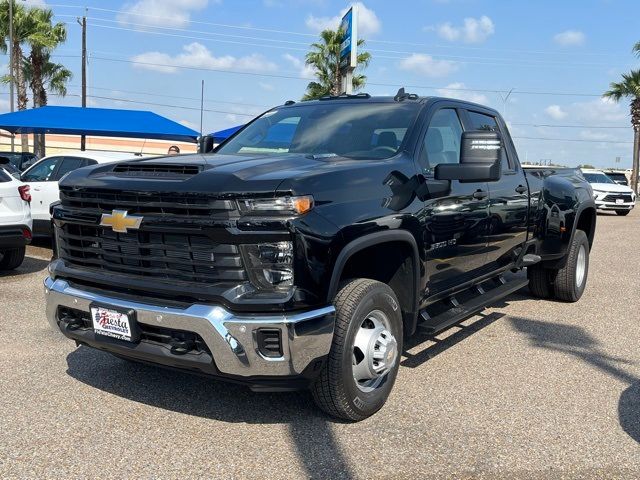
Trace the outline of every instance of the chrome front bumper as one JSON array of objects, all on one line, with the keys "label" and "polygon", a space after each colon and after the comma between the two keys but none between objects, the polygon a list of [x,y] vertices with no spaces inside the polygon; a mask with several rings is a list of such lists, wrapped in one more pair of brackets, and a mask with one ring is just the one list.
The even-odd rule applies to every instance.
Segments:
[{"label": "chrome front bumper", "polygon": [[[195,304],[183,309],[172,307],[157,306],[103,295],[73,287],[66,280],[47,277],[44,282],[46,297],[47,318],[53,329],[60,330],[57,315],[59,305],[89,313],[91,303],[95,302],[125,309],[134,309],[138,323],[154,326],[197,333],[204,341],[211,352],[217,369],[224,374],[238,376],[293,376],[301,374],[312,361],[325,356],[329,353],[333,336],[335,307],[331,306],[301,313],[268,315],[237,315],[220,306]],[[279,329],[281,333],[283,357],[269,358],[262,355],[257,348],[255,333],[259,328]]]}]

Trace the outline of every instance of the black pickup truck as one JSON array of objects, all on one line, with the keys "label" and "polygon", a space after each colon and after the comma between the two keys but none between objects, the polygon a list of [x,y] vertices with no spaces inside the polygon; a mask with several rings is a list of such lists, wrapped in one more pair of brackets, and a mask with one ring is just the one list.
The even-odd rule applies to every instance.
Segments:
[{"label": "black pickup truck", "polygon": [[[52,207],[58,258],[51,263],[45,284],[48,321],[72,340],[125,358],[205,374],[248,385],[255,390],[311,389],[318,405],[331,415],[355,421],[370,416],[383,406],[395,381],[403,349],[403,338],[421,332],[432,335],[465,319],[500,298],[528,285],[532,295],[572,302],[581,298],[587,279],[589,253],[594,237],[596,212],[591,188],[578,171],[544,169],[524,171],[504,122],[496,110],[457,100],[420,97],[400,91],[395,97],[343,96],[283,105],[265,112],[209,154],[145,159],[84,168],[70,173],[60,182],[60,203]],[[527,268],[527,276],[502,274]]]}]

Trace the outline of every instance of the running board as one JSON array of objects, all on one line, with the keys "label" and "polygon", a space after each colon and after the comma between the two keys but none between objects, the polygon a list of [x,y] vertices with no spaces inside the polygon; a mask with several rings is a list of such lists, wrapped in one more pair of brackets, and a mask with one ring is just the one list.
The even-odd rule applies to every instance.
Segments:
[{"label": "running board", "polygon": [[508,281],[501,275],[495,279],[497,286],[493,288],[485,290],[481,284],[474,287],[477,296],[460,305],[454,295],[445,300],[452,307],[434,317],[430,317],[426,310],[420,312],[423,322],[418,325],[418,329],[423,333],[431,335],[438,333],[466,319],[506,296],[528,285],[528,279],[520,279]]}]

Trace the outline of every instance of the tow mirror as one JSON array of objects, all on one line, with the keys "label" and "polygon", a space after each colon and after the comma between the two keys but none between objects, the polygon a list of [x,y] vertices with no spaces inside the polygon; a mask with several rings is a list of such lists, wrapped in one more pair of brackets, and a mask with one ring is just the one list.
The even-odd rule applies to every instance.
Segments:
[{"label": "tow mirror", "polygon": [[439,164],[435,167],[434,176],[436,180],[458,180],[462,182],[486,182],[499,180],[501,175],[500,159],[503,146],[501,136],[499,132],[480,130],[464,132],[462,136],[460,160],[459,164],[449,164],[445,163]]},{"label": "tow mirror", "polygon": [[209,153],[213,151],[214,147],[214,139],[212,135],[205,135],[198,138],[198,153]]}]

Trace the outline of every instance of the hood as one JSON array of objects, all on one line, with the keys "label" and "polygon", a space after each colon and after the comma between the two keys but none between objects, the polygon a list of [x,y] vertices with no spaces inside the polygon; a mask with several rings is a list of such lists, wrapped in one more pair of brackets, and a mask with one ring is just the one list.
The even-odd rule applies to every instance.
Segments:
[{"label": "hood", "polygon": [[245,155],[198,154],[190,155],[157,157],[92,166],[73,171],[60,182],[61,187],[76,188],[98,188],[140,191],[198,192],[228,196],[263,194],[274,194],[284,181],[287,186],[286,190],[290,192],[292,184],[298,184],[298,180],[304,180],[328,173],[336,173],[355,170],[364,171],[380,161],[354,160],[341,157],[314,158],[309,156],[288,154],[276,156],[272,155]]},{"label": "hood", "polygon": [[633,191],[629,186],[622,185],[615,183],[591,183],[592,189],[595,191],[605,192],[622,193],[632,193]]}]

